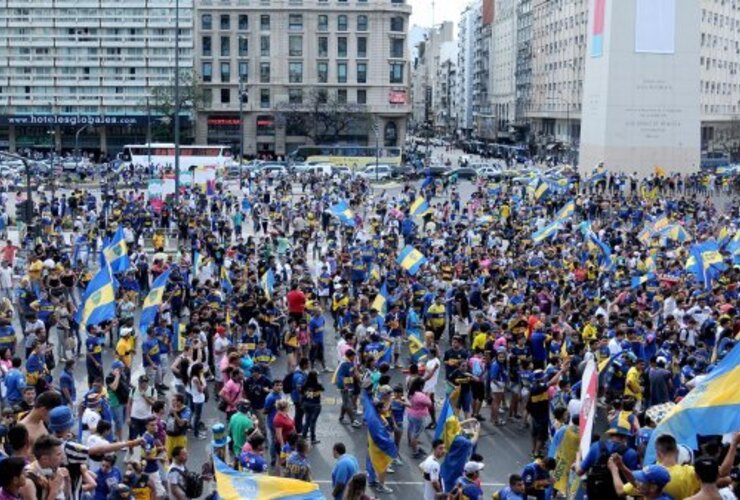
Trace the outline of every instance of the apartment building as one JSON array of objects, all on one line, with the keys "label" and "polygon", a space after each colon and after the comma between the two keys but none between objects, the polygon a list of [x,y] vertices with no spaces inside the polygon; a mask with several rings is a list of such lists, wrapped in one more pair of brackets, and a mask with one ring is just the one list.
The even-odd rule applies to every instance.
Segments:
[{"label": "apartment building", "polygon": [[422,40],[416,44],[414,51],[416,55],[411,73],[411,84],[413,107],[413,121],[418,127],[427,123],[438,130],[437,114],[440,104],[440,83],[437,78],[447,78],[439,73],[442,62],[453,57],[454,35],[454,24],[448,21],[426,29]]},{"label": "apartment building", "polygon": [[[286,120],[286,110],[299,111],[328,105],[345,113],[353,113],[370,119],[355,120],[335,138],[334,143],[360,145],[375,144],[375,129],[381,134],[380,144],[395,146],[403,144],[411,108],[409,84],[410,67],[407,38],[411,8],[404,0],[265,0],[246,2],[239,0],[198,0],[195,12],[195,67],[203,79],[206,105],[198,111],[196,119],[196,141],[201,142],[231,144],[238,148],[240,141],[240,118],[244,121],[244,155],[282,156],[311,141],[302,129],[291,126],[292,120]],[[243,99],[243,115],[239,115],[240,99]]]},{"label": "apartment building", "polygon": [[475,40],[475,28],[478,15],[482,8],[482,0],[473,0],[462,13],[458,28],[457,82],[455,87],[456,95],[455,101],[458,108],[457,119],[457,133],[459,137],[467,137],[473,134],[473,71]]},{"label": "apartment building", "polygon": [[[115,153],[125,144],[147,141],[147,124],[151,117],[147,110],[147,98],[155,88],[171,85],[175,74],[175,0],[169,0],[24,0],[0,0],[0,148],[53,147],[59,152],[73,150],[76,142],[81,150]],[[179,64],[183,72],[192,70],[192,0],[179,0]],[[186,128],[188,123],[185,115],[183,122]]]},{"label": "apartment building", "polygon": [[517,44],[518,28],[516,0],[497,0],[495,7],[495,15],[492,26],[492,47],[491,70],[492,85],[490,91],[490,98],[492,106],[492,113],[495,118],[495,135],[496,139],[508,138],[513,136],[513,127],[516,120],[516,84],[517,58],[519,54]]}]

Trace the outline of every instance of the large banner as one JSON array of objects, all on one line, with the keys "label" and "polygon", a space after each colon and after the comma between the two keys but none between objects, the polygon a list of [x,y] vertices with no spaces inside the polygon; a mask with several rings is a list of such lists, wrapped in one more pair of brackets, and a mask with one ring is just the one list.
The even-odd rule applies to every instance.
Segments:
[{"label": "large banner", "polygon": [[593,360],[589,360],[584,370],[581,385],[581,406],[579,418],[579,435],[581,456],[585,458],[591,445],[592,433],[598,394],[598,372],[596,368],[596,364]]},{"label": "large banner", "polygon": [[[188,187],[193,183],[206,192],[216,183],[216,169],[213,167],[198,167],[192,171],[180,171],[180,185],[184,187]],[[150,179],[148,185],[148,193],[149,199],[162,199],[171,194],[175,194],[175,178],[174,174],[166,174],[163,178],[155,179]]]},{"label": "large banner", "polygon": [[675,50],[676,26],[676,0],[636,0],[635,41],[635,51],[639,53],[666,54],[673,54]]}]

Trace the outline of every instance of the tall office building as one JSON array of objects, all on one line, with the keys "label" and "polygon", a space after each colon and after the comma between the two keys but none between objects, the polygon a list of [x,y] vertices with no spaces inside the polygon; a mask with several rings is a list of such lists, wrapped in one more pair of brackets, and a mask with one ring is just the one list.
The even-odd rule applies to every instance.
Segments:
[{"label": "tall office building", "polygon": [[492,83],[490,91],[490,98],[492,105],[492,112],[495,117],[496,122],[495,126],[496,138],[510,138],[516,119],[516,86],[517,58],[519,54],[517,45],[518,27],[516,0],[497,0],[492,28],[492,58],[491,67]]},{"label": "tall office building", "polygon": [[[47,147],[54,145],[57,151],[74,149],[77,137],[80,149],[114,153],[125,143],[145,141],[148,121],[146,102],[153,89],[171,85],[175,74],[175,0],[24,0],[1,0],[0,5],[0,148]],[[192,0],[180,0],[179,20],[180,30],[180,66],[184,73],[192,69]]]},{"label": "tall office building", "polygon": [[[379,132],[380,145],[397,146],[403,143],[411,108],[409,92],[409,53],[407,37],[411,7],[402,0],[267,0],[247,2],[239,0],[198,0],[195,12],[195,66],[204,81],[206,106],[197,113],[196,141],[238,146],[240,142],[240,117],[244,120],[244,155],[285,155],[299,146],[312,142],[299,121],[291,118],[305,110],[307,116],[324,105],[370,119],[349,120],[348,126],[332,135],[331,142],[339,144],[375,145],[375,129]],[[239,116],[239,99],[244,95],[243,116]]]},{"label": "tall office building", "polygon": [[454,45],[454,23],[447,21],[431,28],[426,29],[423,39],[417,43],[414,49],[415,56],[411,73],[411,88],[413,107],[413,121],[417,127],[427,123],[433,127],[438,129],[437,114],[440,104],[439,100],[438,73],[443,61],[449,59],[453,55],[451,46]]},{"label": "tall office building", "polygon": [[462,137],[470,137],[473,132],[473,83],[475,36],[476,20],[482,8],[482,0],[473,0],[462,13],[458,27],[458,48],[456,95],[455,101],[458,108],[457,118],[457,136]]}]

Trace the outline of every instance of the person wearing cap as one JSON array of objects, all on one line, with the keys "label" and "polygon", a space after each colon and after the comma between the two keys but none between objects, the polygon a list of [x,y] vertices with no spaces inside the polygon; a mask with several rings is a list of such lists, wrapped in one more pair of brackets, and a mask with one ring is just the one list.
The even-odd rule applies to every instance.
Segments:
[{"label": "person wearing cap", "polygon": [[[671,476],[667,469],[660,465],[650,465],[645,467],[641,470],[632,471],[632,483],[636,485],[632,495],[643,497],[649,500],[673,500],[673,497],[667,494],[663,491],[665,487],[671,480]],[[608,465],[617,495],[621,497],[627,495],[620,473],[620,469],[617,464],[615,458],[611,457],[608,462]]]},{"label": "person wearing cap", "polygon": [[212,440],[211,443],[211,448],[213,455],[225,462],[227,461],[227,453],[226,453],[229,437],[226,428],[223,423],[218,422],[211,427]]},{"label": "person wearing cap", "polygon": [[606,467],[609,457],[616,454],[621,456],[621,461],[628,468],[632,470],[637,468],[639,463],[639,457],[634,449],[628,447],[627,442],[631,435],[631,429],[623,426],[611,427],[607,432],[607,439],[593,443],[585,457],[582,457],[581,463],[576,465],[575,471],[577,475],[582,476],[587,473],[586,490],[589,497],[598,498],[602,496],[615,497],[610,473]]},{"label": "person wearing cap", "polygon": [[479,484],[479,476],[484,467],[484,463],[471,460],[465,463],[463,476],[457,479],[455,486],[451,493],[451,498],[456,498],[456,495],[469,500],[481,500],[483,496],[483,491]]},{"label": "person wearing cap", "polygon": [[135,340],[133,325],[133,319],[125,320],[125,321],[119,329],[119,333],[120,337],[116,345],[115,352],[118,357],[125,365],[127,373],[129,371],[133,361],[133,356],[135,352],[136,338]]}]

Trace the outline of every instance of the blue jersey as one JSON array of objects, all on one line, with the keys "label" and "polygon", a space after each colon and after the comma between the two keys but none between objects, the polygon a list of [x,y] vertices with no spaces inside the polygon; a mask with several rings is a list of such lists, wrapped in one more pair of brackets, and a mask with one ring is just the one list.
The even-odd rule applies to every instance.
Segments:
[{"label": "blue jersey", "polygon": [[147,338],[142,345],[142,352],[147,355],[143,357],[144,363],[143,363],[145,367],[155,366],[159,366],[160,362],[160,346],[159,342],[157,338],[151,339]]},{"label": "blue jersey", "polygon": [[401,428],[403,424],[405,413],[406,408],[403,402],[395,399],[394,398],[391,402],[390,408],[393,419],[397,427]]},{"label": "blue jersey", "polygon": [[247,452],[242,452],[239,458],[240,464],[243,469],[248,470],[254,473],[262,473],[267,472],[269,466],[263,457],[260,455],[251,451]]},{"label": "blue jersey", "polygon": [[339,366],[337,371],[336,380],[336,384],[339,389],[351,389],[354,384],[353,370],[353,366],[352,362],[344,361]]},{"label": "blue jersey", "polygon": [[102,350],[105,342],[104,338],[90,335],[86,340],[86,346],[87,352],[97,363],[102,363]]},{"label": "blue jersey", "polygon": [[314,343],[320,344],[324,342],[324,330],[326,321],[324,316],[310,318],[309,325],[308,325],[311,338]]}]

